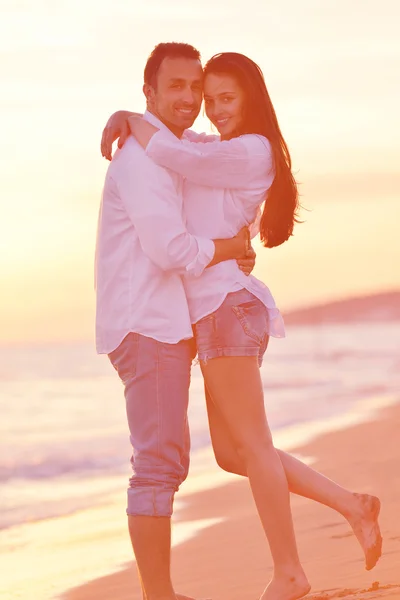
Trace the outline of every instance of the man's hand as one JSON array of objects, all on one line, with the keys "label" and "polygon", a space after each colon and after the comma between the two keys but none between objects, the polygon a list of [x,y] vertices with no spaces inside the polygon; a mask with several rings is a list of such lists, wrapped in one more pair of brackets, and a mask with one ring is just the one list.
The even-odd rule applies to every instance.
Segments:
[{"label": "man's hand", "polygon": [[112,143],[118,139],[118,147],[121,148],[130,134],[128,120],[131,115],[142,116],[141,114],[122,110],[113,114],[108,120],[103,132],[101,142],[101,153],[106,159],[111,160],[112,156]]},{"label": "man's hand", "polygon": [[244,226],[232,240],[236,243],[238,248],[236,258],[240,260],[246,259],[251,247],[249,227]]},{"label": "man's hand", "polygon": [[243,271],[246,276],[250,275],[254,268],[256,260],[256,254],[252,246],[250,245],[249,249],[245,258],[237,259],[237,263],[241,271]]}]

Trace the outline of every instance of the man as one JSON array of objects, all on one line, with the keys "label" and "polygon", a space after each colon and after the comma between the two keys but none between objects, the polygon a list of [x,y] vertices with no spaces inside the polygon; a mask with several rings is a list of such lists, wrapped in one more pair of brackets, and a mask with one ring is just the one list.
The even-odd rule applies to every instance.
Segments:
[{"label": "man", "polygon": [[[171,518],[174,494],[187,476],[189,461],[189,435],[187,412],[190,377],[192,329],[181,276],[185,271],[199,276],[205,268],[224,260],[245,257],[248,246],[248,231],[244,230],[231,240],[210,240],[190,235],[185,228],[182,212],[182,183],[181,177],[154,164],[133,137],[129,137],[121,149],[117,151],[107,172],[100,214],[96,258],[97,303],[96,320],[96,339],[98,352],[107,354],[125,386],[126,407],[133,453],[131,460],[133,471],[128,492],[127,510],[129,530],[144,594],[147,600],[176,600],[170,576]],[[170,135],[181,137],[185,129],[192,125],[200,109],[202,98],[202,70],[199,51],[186,44],[170,43],[158,45],[151,54],[145,67],[143,88],[147,101],[146,119]]]}]

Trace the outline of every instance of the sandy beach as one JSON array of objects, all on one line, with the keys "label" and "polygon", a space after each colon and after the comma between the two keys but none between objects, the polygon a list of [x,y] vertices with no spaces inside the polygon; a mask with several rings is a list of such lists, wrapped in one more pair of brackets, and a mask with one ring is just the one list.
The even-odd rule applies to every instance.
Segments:
[{"label": "sandy beach", "polygon": [[[323,435],[301,448],[296,449],[296,453],[314,458],[314,467],[354,491],[375,493],[382,499],[381,527],[384,540],[383,555],[377,566],[370,572],[365,571],[362,552],[345,520],[328,508],[316,504],[309,500],[293,496],[292,504],[301,559],[312,586],[311,596],[325,599],[349,597],[364,598],[400,598],[400,522],[399,518],[400,468],[400,447],[398,433],[400,422],[400,405],[381,409],[375,420]],[[195,537],[173,549],[173,579],[177,591],[198,598],[211,597],[216,600],[256,600],[260,595],[271,574],[271,559],[246,480],[239,479],[217,488],[196,493],[185,498],[185,505],[179,512],[179,520],[220,519],[215,525],[201,530]],[[62,597],[66,600],[135,600],[141,598],[134,561],[125,570],[96,580],[69,591]]]}]

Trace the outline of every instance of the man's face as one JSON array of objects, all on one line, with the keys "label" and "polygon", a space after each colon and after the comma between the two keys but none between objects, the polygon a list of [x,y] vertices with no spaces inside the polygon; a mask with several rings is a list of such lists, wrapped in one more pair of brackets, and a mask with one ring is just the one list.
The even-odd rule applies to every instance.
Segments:
[{"label": "man's face", "polygon": [[200,61],[194,59],[176,58],[165,58],[162,63],[158,72],[155,90],[152,86],[145,85],[144,89],[148,102],[149,109],[176,135],[180,137],[185,129],[190,128],[198,115],[202,103],[203,73]]}]

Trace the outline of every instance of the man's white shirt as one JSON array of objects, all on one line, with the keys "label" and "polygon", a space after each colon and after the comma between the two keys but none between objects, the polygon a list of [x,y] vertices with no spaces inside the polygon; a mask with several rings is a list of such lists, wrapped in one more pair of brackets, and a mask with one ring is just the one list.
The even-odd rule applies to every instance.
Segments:
[{"label": "man's white shirt", "polygon": [[[192,337],[192,330],[187,301],[181,275],[185,273],[199,277],[214,256],[215,246],[210,239],[188,233],[183,215],[182,180],[181,176],[154,163],[131,135],[121,149],[117,151],[107,171],[100,210],[96,250],[96,348],[99,353],[111,353],[129,332],[135,332],[162,342],[173,343]],[[146,112],[144,118],[163,131],[165,136],[174,136],[165,125],[150,113]]]}]

